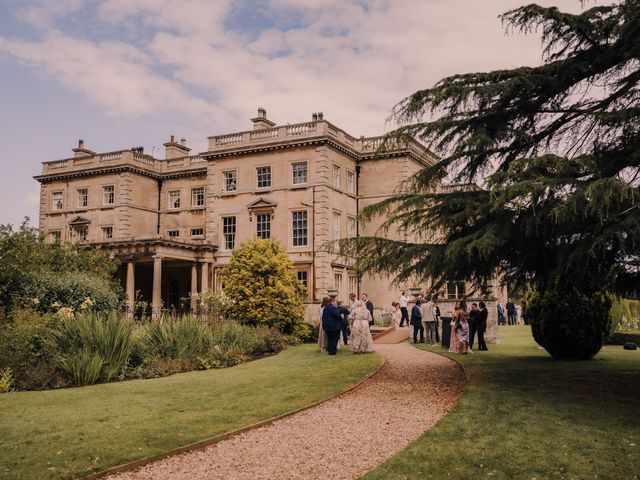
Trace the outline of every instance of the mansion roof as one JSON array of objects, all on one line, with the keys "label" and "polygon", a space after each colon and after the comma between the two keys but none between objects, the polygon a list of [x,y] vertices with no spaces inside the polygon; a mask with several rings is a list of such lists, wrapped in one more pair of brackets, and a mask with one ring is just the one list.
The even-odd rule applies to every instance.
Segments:
[{"label": "mansion roof", "polygon": [[[75,157],[52,161],[43,162],[42,173],[34,178],[43,183],[55,179],[123,171],[131,171],[158,179],[206,174],[207,161],[226,157],[243,155],[260,152],[314,145],[326,145],[352,157],[356,160],[365,160],[381,156],[392,156],[407,155],[424,164],[430,164],[436,161],[436,157],[425,147],[417,141],[411,140],[404,142],[377,137],[354,137],[324,119],[290,125],[272,127],[208,137],[208,150],[198,155],[161,159],[143,153],[141,148],[103,153],[96,153],[86,149],[81,141],[82,148],[74,148]],[[171,141],[168,145],[178,145]],[[189,152],[185,146],[184,151]]]}]

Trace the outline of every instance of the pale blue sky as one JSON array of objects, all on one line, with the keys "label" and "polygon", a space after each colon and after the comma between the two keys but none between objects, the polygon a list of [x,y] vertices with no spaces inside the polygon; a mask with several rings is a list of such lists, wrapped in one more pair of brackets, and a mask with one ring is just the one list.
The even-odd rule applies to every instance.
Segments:
[{"label": "pale blue sky", "polygon": [[[69,157],[79,138],[84,138],[86,147],[100,152],[140,146],[162,158],[162,145],[171,134],[186,138],[195,153],[206,149],[206,136],[248,129],[258,106],[266,107],[269,118],[279,123],[293,123],[310,120],[312,112],[323,111],[327,119],[357,136],[382,134],[390,109],[405,96],[450,74],[540,63],[538,36],[505,35],[497,14],[528,2],[517,0],[15,0],[0,0],[0,137],[2,148],[0,186],[0,223],[19,223],[26,214],[37,224],[38,184],[31,178],[40,172],[40,162]],[[578,12],[580,0],[539,1]]]}]

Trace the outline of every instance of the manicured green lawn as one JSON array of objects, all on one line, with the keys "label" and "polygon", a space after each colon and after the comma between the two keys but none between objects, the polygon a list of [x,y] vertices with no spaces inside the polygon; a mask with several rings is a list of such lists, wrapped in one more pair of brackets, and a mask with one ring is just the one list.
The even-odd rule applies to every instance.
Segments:
[{"label": "manicured green lawn", "polygon": [[305,345],[291,348],[277,355],[227,369],[192,372],[154,380],[139,380],[44,392],[19,392],[0,395],[0,479],[50,479],[73,478],[123,463],[155,455],[172,449],[262,421],[326,398],[345,390],[377,368],[383,361],[379,355],[352,355],[349,350],[343,350],[335,357],[321,356],[314,345]]},{"label": "manicured green lawn", "polygon": [[[469,356],[450,355],[464,364],[470,379],[470,384],[457,406],[433,428],[381,467],[365,475],[363,479],[463,479],[480,478],[503,479],[640,479],[640,350],[626,352],[619,346],[606,346],[593,360],[581,362],[555,361],[535,345],[528,326],[500,328],[501,345],[489,345],[490,352],[477,352]],[[434,351],[445,353],[441,347],[430,347]]]}]

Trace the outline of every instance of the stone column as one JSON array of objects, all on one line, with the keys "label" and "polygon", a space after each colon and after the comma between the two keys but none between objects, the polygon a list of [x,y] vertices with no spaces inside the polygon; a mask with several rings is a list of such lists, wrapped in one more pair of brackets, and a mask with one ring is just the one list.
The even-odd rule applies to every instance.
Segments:
[{"label": "stone column", "polygon": [[191,272],[191,292],[190,290],[191,296],[191,309],[192,313],[195,313],[197,306],[197,295],[198,291],[197,286],[198,282],[197,275],[197,263],[192,261]]},{"label": "stone column", "polygon": [[201,292],[205,292],[208,290],[209,286],[209,265],[206,261],[202,263],[201,278]]},{"label": "stone column", "polygon": [[152,318],[155,319],[160,318],[162,307],[161,291],[162,271],[162,257],[154,256],[153,282],[152,305]]},{"label": "stone column", "polygon": [[127,263],[126,288],[127,302],[127,315],[130,319],[132,317],[134,312],[135,292],[135,267],[134,262],[130,260]]}]

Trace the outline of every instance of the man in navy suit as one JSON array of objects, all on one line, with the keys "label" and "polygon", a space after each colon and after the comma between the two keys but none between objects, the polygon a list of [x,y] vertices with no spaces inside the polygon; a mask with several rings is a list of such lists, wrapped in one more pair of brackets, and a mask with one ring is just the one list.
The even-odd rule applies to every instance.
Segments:
[{"label": "man in navy suit", "polygon": [[328,305],[327,304],[323,311],[322,320],[322,328],[326,331],[328,345],[327,348],[329,355],[336,355],[337,351],[337,347],[342,329],[342,316],[336,305],[336,299],[334,296]]}]

